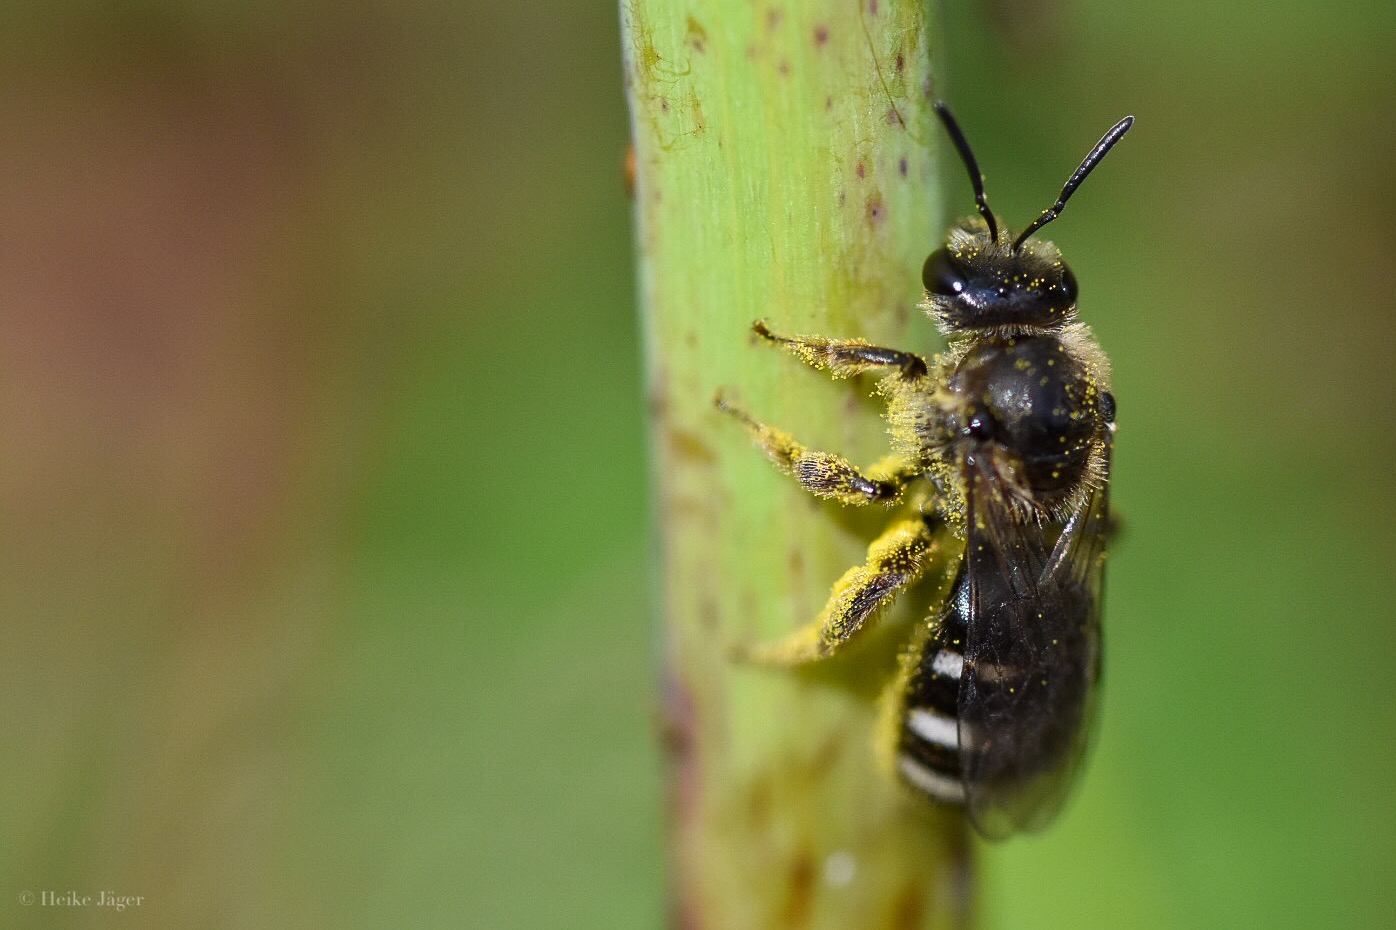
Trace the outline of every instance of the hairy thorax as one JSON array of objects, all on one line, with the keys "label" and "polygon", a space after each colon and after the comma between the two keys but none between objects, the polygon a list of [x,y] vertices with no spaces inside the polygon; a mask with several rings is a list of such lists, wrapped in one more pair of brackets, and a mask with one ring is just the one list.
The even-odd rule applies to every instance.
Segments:
[{"label": "hairy thorax", "polygon": [[894,439],[902,452],[920,463],[954,497],[962,497],[962,489],[955,487],[956,464],[970,458],[988,466],[1012,499],[1029,513],[1054,514],[1075,505],[1094,485],[1100,470],[1104,431],[1114,415],[1108,400],[1108,369],[1085,328],[1078,325],[1061,332],[984,338],[952,350],[937,361],[937,377],[889,386]]}]

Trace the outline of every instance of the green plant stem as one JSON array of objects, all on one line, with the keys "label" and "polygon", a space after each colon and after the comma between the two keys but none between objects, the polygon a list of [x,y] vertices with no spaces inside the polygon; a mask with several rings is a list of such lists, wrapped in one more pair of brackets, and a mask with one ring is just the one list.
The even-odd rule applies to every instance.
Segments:
[{"label": "green plant stem", "polygon": [[[816,617],[834,579],[856,562],[888,512],[863,513],[814,500],[760,459],[735,423],[713,411],[718,390],[809,443],[869,463],[887,450],[867,384],[835,383],[749,337],[750,322],[765,317],[777,331],[853,336],[923,352],[934,350],[933,331],[917,310],[920,266],[939,233],[926,6],[909,0],[756,5],[736,0],[634,0],[623,6],[624,51],[635,148],[635,189],[661,547],[666,745],[671,800],[671,926],[687,929],[959,927],[969,922],[970,882],[963,819],[914,799],[890,777],[873,746],[883,719],[876,697],[894,669],[893,645],[805,675],[743,666],[729,658],[733,643],[775,639]],[[892,633],[926,617],[926,603],[904,605],[884,624]]]}]

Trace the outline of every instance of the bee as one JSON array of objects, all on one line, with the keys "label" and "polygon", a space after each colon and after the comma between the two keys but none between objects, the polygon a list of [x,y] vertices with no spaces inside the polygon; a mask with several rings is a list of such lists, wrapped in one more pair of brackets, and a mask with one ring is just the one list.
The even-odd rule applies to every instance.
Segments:
[{"label": "bee", "polygon": [[1072,194],[1134,124],[1127,116],[1105,134],[1066,182],[1057,200],[1014,238],[989,208],[981,172],[965,136],[946,105],[934,108],[969,174],[979,216],[960,221],[923,264],[924,309],[947,339],[948,350],[933,359],[855,339],[779,335],[758,321],[755,334],[838,379],[873,372],[888,410],[893,455],[863,470],[838,455],[811,450],[718,397],[718,407],[742,421],[760,449],[811,493],[847,504],[907,505],[900,516],[869,546],[867,562],[843,575],[816,621],[778,642],[747,647],[739,653],[754,662],[794,667],[834,656],[864,633],[881,610],[940,561],[954,571],[948,597],[919,628],[890,689],[882,750],[888,764],[911,790],[939,802],[963,807],[979,833],[991,839],[1042,829],[1056,817],[1075,778],[1091,728],[1101,661],[1100,613],[1109,510],[1108,497],[1116,408],[1107,358],[1077,315],[1078,283],[1056,247],[1035,235],[1060,215]]}]

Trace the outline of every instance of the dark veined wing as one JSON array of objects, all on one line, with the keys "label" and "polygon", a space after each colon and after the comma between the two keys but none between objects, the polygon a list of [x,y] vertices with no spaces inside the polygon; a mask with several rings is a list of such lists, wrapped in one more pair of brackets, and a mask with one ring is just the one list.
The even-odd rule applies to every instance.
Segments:
[{"label": "dark veined wing", "polygon": [[1107,434],[1103,480],[1064,522],[1024,522],[986,470],[967,459],[968,525],[966,561],[969,589],[969,614],[964,668],[960,684],[958,713],[961,763],[968,810],[980,832],[990,839],[1043,828],[1054,819],[1070,789],[1091,729],[1100,653],[1099,615],[1108,506],[1109,438]]}]

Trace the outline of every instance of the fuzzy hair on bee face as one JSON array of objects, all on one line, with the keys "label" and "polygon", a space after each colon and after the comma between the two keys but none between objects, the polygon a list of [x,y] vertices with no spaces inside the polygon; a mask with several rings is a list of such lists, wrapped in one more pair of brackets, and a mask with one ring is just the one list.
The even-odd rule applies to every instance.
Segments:
[{"label": "fuzzy hair on bee face", "polygon": [[945,246],[930,254],[922,270],[926,296],[921,305],[947,338],[1040,334],[1060,331],[1075,322],[1078,293],[1077,281],[1054,244],[1033,238],[1015,249],[1004,236],[996,241],[984,220],[971,217],[950,230]]}]

